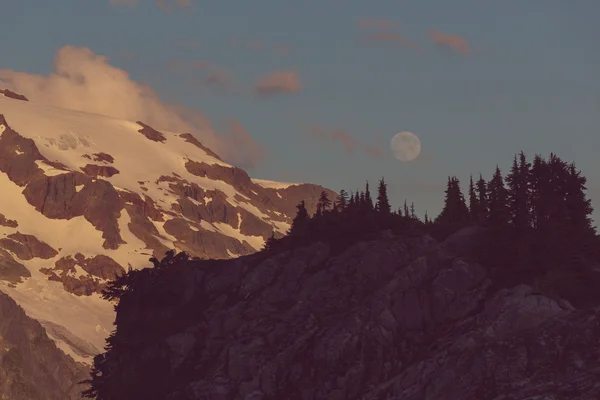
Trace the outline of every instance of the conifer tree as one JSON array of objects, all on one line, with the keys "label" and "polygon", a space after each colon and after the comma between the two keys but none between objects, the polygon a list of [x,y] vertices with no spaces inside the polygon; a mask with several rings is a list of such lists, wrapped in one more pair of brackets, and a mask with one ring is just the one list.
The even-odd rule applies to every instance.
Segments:
[{"label": "conifer tree", "polygon": [[524,154],[522,151],[519,155],[519,162],[517,162],[517,156],[514,157],[512,167],[510,172],[506,178],[508,189],[507,193],[508,197],[507,201],[510,214],[510,220],[518,235],[521,235],[526,229],[530,227],[530,209],[529,182],[530,166],[527,162]]},{"label": "conifer tree", "polygon": [[303,199],[297,206],[297,214],[292,223],[289,231],[288,232],[289,235],[295,237],[304,237],[308,232],[308,225],[310,218]]},{"label": "conifer tree", "polygon": [[374,208],[373,201],[370,193],[368,181],[366,183],[364,195],[364,207],[366,212],[371,212]]},{"label": "conifer tree", "polygon": [[470,175],[469,188],[469,212],[470,220],[475,222],[478,221],[480,213],[479,208],[479,204],[477,196],[475,189],[472,175]]},{"label": "conifer tree", "polygon": [[409,209],[407,205],[407,200],[405,199],[403,207],[404,211],[404,215],[405,217],[409,217],[410,216]]},{"label": "conifer tree", "polygon": [[504,180],[498,166],[497,166],[494,174],[488,185],[489,216],[488,218],[492,227],[498,228],[507,226],[510,218],[507,201],[508,194],[504,184]]},{"label": "conifer tree", "polygon": [[376,210],[378,211],[383,215],[389,215],[391,212],[391,208],[388,197],[387,192],[387,185],[384,181],[383,176],[379,182]]},{"label": "conifer tree", "polygon": [[480,173],[476,186],[476,191],[478,208],[478,212],[477,221],[481,222],[487,219],[488,215],[488,205],[487,184]]},{"label": "conifer tree", "polygon": [[326,191],[322,191],[320,195],[320,197],[318,201],[318,207],[320,207],[321,212],[325,212],[325,211],[329,210],[330,207],[332,203],[328,196],[327,192]]},{"label": "conifer tree", "polygon": [[447,226],[458,227],[468,221],[469,217],[469,211],[460,188],[460,183],[457,177],[448,177],[447,187],[445,191],[445,200],[443,209],[436,219],[436,222]]},{"label": "conifer tree", "polygon": [[415,202],[411,202],[410,211],[410,217],[414,219],[416,218],[414,203]]},{"label": "conifer tree", "polygon": [[348,196],[348,192],[347,192],[343,189],[341,190],[340,191],[338,197],[338,206],[341,210],[345,209],[348,204],[349,199]]}]

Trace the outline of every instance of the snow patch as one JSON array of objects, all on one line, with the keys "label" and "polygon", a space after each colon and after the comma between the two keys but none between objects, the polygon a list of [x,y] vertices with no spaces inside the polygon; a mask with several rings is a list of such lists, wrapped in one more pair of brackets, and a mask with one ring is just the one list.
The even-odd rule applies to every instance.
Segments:
[{"label": "snow patch", "polygon": [[293,186],[297,186],[302,184],[300,183],[289,183],[272,181],[268,180],[256,179],[252,179],[252,183],[253,182],[265,188],[276,189],[284,189]]}]

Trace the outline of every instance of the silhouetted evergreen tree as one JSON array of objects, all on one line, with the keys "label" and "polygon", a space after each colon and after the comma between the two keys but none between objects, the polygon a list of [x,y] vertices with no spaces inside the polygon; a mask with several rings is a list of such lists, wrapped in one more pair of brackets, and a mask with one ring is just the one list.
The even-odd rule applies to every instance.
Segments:
[{"label": "silhouetted evergreen tree", "polygon": [[482,222],[487,219],[489,210],[487,188],[487,183],[480,173],[476,186],[476,191],[478,208],[477,221]]},{"label": "silhouetted evergreen tree", "polygon": [[436,218],[436,222],[456,229],[466,223],[469,218],[469,211],[460,188],[460,184],[458,178],[454,177],[448,177],[447,187],[445,191],[445,200],[443,209],[439,216]]},{"label": "silhouetted evergreen tree", "polygon": [[341,210],[345,209],[348,204],[349,198],[348,192],[347,192],[343,189],[341,190],[340,191],[338,197],[338,205]]},{"label": "silhouetted evergreen tree", "polygon": [[387,185],[382,177],[380,181],[379,180],[378,193],[376,207],[377,211],[384,215],[389,215],[391,212],[391,208],[388,197],[387,192]]},{"label": "silhouetted evergreen tree", "polygon": [[510,220],[516,232],[517,236],[521,237],[531,225],[530,220],[530,195],[529,184],[530,164],[527,163],[524,153],[522,151],[519,155],[519,162],[517,162],[517,156],[514,157],[512,167],[510,172],[506,178],[508,188],[507,193],[507,203],[510,215]]},{"label": "silhouetted evergreen tree", "polygon": [[470,175],[469,188],[469,212],[470,220],[475,222],[479,220],[480,213],[479,208],[479,204],[474,184],[472,175]]},{"label": "silhouetted evergreen tree", "polygon": [[292,223],[290,229],[288,233],[291,237],[305,237],[308,233],[308,226],[310,218],[303,199],[297,206],[297,214]]},{"label": "silhouetted evergreen tree", "polygon": [[487,186],[489,212],[488,219],[491,227],[498,228],[504,227],[508,225],[510,217],[508,207],[508,195],[507,190],[504,185],[504,180],[498,166],[497,166],[494,174]]},{"label": "silhouetted evergreen tree", "polygon": [[318,201],[318,206],[320,206],[321,211],[323,212],[328,211],[331,205],[331,200],[330,200],[326,191],[322,191],[320,197]]},{"label": "silhouetted evergreen tree", "polygon": [[415,202],[411,202],[410,211],[410,217],[414,219],[416,218],[414,203]]},{"label": "silhouetted evergreen tree", "polygon": [[407,204],[407,200],[405,199],[403,207],[404,212],[404,216],[408,218],[409,216],[410,218],[410,214],[409,209]]},{"label": "silhouetted evergreen tree", "polygon": [[364,199],[364,208],[365,212],[370,212],[374,210],[374,206],[372,198],[370,193],[368,181],[367,181],[365,186]]}]

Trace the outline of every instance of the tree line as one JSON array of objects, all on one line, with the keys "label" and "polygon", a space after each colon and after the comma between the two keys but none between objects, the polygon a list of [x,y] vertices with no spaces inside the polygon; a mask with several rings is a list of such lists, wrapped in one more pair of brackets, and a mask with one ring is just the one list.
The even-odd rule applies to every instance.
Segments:
[{"label": "tree line", "polygon": [[548,159],[536,154],[531,163],[523,153],[514,156],[510,171],[504,177],[498,165],[489,180],[485,180],[481,174],[474,180],[471,174],[466,198],[462,191],[459,179],[455,176],[448,177],[443,208],[437,217],[431,221],[426,211],[423,221],[416,215],[414,202],[408,205],[406,201],[397,209],[392,208],[387,193],[387,184],[382,177],[378,183],[376,199],[372,198],[368,181],[362,191],[349,192],[341,189],[336,199],[330,199],[326,192],[322,192],[314,215],[309,215],[304,200],[297,205],[297,213],[286,236],[280,239],[270,238],[265,245],[266,252],[288,249],[303,243],[319,240],[343,246],[387,229],[397,232],[416,234],[427,233],[440,240],[462,228],[473,226],[486,231],[484,243],[478,247],[475,258],[491,268],[498,284],[508,285],[520,283],[527,283],[548,294],[569,299],[578,304],[600,303],[600,291],[596,290],[598,281],[599,240],[590,217],[593,211],[591,202],[586,195],[586,179],[573,163],[567,163],[551,152]]}]

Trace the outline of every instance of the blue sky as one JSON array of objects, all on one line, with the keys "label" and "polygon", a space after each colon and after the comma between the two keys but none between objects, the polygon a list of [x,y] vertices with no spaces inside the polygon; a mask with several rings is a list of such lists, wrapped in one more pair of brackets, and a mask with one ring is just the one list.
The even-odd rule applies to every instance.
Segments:
[{"label": "blue sky", "polygon": [[[600,27],[597,22],[600,6],[598,0],[544,0],[488,2],[477,0],[360,1],[356,0],[285,2],[270,0],[246,2],[192,2],[190,7],[167,0],[170,11],[151,0],[140,0],[136,6],[112,6],[108,0],[59,0],[55,1],[23,0],[2,5],[3,22],[0,26],[0,68],[47,76],[52,72],[55,53],[65,45],[86,47],[109,58],[109,64],[127,71],[133,80],[149,84],[165,103],[179,103],[202,112],[216,131],[226,129],[225,121],[234,117],[269,155],[249,171],[252,176],[274,180],[314,182],[336,190],[360,188],[368,178],[374,186],[381,175],[387,179],[392,203],[399,206],[407,197],[421,214],[426,208],[432,216],[440,211],[447,174],[459,176],[465,189],[470,171],[488,177],[498,163],[505,172],[514,154],[523,149],[527,154],[554,152],[567,161],[574,160],[589,180],[590,198],[600,201],[600,78]],[[421,138],[423,150],[419,160],[404,164],[390,157],[389,142],[393,134],[408,129]],[[278,71],[295,71],[301,89],[260,97],[251,90],[257,80]],[[209,72],[228,72],[233,89],[201,84]],[[463,40],[469,52],[433,41],[431,30]],[[358,146],[354,152],[347,152],[342,142],[326,135],[342,131]],[[413,43],[415,47],[396,41],[366,40],[366,36],[384,33]],[[366,29],[357,25],[367,19],[387,20],[385,29]],[[385,155],[369,154],[363,146],[376,146],[380,137]],[[200,61],[213,65],[211,70],[188,67]],[[309,134],[310,127],[318,127],[324,136]],[[184,67],[174,71],[175,62]]]}]

